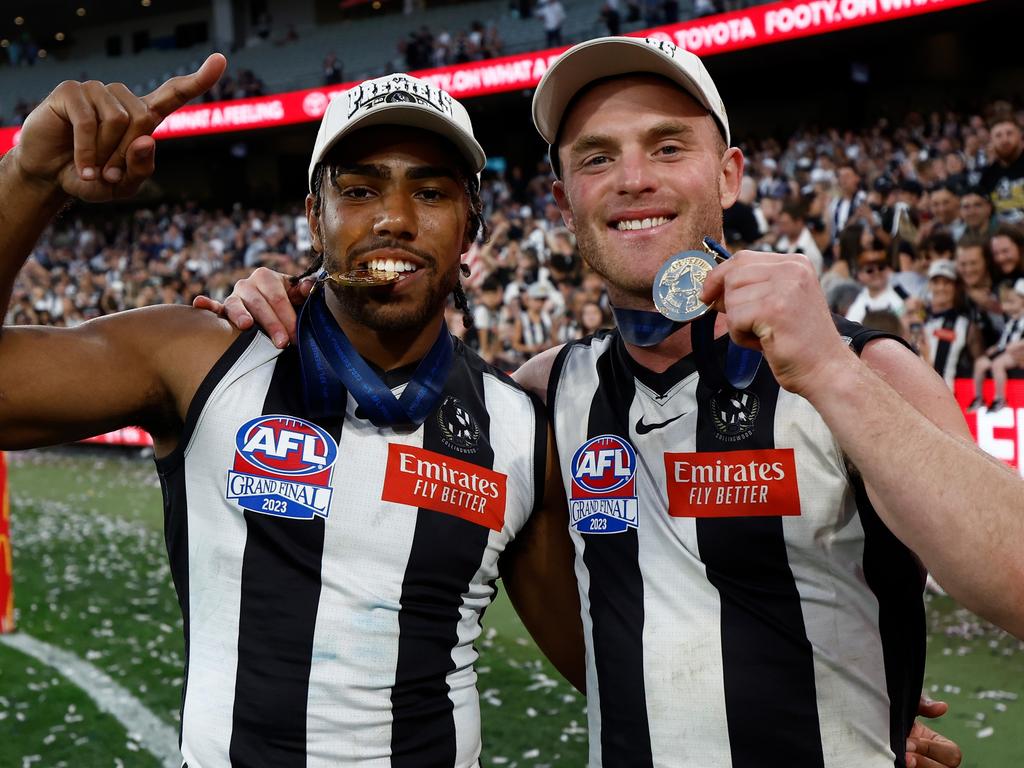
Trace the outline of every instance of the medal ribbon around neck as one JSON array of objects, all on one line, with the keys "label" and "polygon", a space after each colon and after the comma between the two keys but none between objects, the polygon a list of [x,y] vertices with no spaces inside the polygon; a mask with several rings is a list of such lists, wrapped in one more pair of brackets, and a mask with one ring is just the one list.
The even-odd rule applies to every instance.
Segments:
[{"label": "medal ribbon around neck", "polygon": [[339,416],[345,412],[344,391],[348,391],[376,427],[420,426],[437,405],[454,359],[454,346],[451,336],[443,322],[436,340],[420,363],[399,399],[356,350],[327,307],[324,292],[321,288],[312,292],[302,308],[298,322],[298,343],[306,403],[312,413],[324,416]]}]

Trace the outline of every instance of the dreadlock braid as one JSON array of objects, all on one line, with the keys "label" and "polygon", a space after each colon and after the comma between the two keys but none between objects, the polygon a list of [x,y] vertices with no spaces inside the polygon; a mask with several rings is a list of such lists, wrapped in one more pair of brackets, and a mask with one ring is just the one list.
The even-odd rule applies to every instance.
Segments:
[{"label": "dreadlock braid", "polygon": [[453,292],[454,305],[462,314],[464,328],[468,331],[473,329],[475,326],[468,298],[460,280],[457,282]]}]

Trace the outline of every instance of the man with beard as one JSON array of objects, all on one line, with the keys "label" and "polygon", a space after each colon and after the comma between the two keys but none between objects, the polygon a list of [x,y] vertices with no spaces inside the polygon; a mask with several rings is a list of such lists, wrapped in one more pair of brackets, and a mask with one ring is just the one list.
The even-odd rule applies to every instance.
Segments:
[{"label": "man with beard", "polygon": [[[554,454],[541,404],[452,338],[442,320],[447,297],[458,290],[460,262],[482,223],[477,177],[485,161],[464,107],[424,81],[395,74],[363,83],[330,103],[314,145],[306,210],[321,279],[303,309],[297,345],[282,352],[259,328],[240,333],[210,313],[170,305],[111,315],[73,329],[5,327],[0,344],[0,447],[15,449],[74,440],[129,424],[141,424],[153,435],[164,498],[169,562],[185,620],[186,669],[181,726],[181,754],[189,766],[477,766],[481,748],[474,643],[501,568],[513,601],[549,657],[580,686],[578,604],[571,573],[571,549],[542,527],[548,517],[530,514],[544,502],[553,510],[565,507],[557,480],[545,482]],[[154,172],[154,130],[165,116],[214,85],[227,63],[216,53],[193,75],[175,78],[141,99],[119,84],[62,82],[25,121],[19,145],[0,162],[0,314],[4,314],[15,276],[51,217],[72,198],[95,202],[130,196]],[[517,588],[517,573],[553,584],[542,594]]]},{"label": "man with beard", "polygon": [[981,176],[980,185],[990,197],[995,213],[1001,223],[1020,224],[1024,219],[1024,135],[1021,128],[1012,114],[1006,111],[993,119],[990,124],[991,142],[995,157],[990,165],[984,169]]},{"label": "man with beard", "polygon": [[[708,337],[652,312],[655,275],[680,251],[699,248],[705,235],[722,236],[721,212],[737,198],[744,158],[729,142],[728,117],[709,75],[697,58],[664,42],[609,37],[576,46],[554,63],[536,91],[533,118],[552,149],[556,199],[585,259],[606,281],[619,328],[540,355],[519,369],[518,378],[546,398],[556,433],[570,515],[562,520],[574,544],[587,654],[591,766],[934,766],[933,757],[903,756],[924,664],[923,575],[915,551],[960,601],[1021,635],[1020,481],[971,445],[958,408],[943,385],[903,344],[830,316],[813,271],[803,256],[742,252],[709,272],[701,297],[729,315],[699,327]],[[726,381],[734,342],[762,351],[766,359],[753,378],[737,386]],[[281,281],[265,272],[239,289],[230,310],[238,320],[245,294],[261,291],[277,301],[285,297]],[[930,742],[916,747],[954,766],[960,757],[945,744]],[[964,467],[964,475],[949,483],[949,466]],[[998,568],[976,568],[979,553]]]}]

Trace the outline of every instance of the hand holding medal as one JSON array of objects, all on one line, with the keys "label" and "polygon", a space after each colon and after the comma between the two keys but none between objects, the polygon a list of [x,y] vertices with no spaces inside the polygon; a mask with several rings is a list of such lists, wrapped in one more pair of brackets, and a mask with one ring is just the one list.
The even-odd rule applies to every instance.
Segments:
[{"label": "hand holding medal", "polygon": [[692,338],[694,351],[702,376],[714,386],[724,388],[726,382],[736,389],[744,389],[750,385],[756,375],[762,356],[758,351],[736,345],[730,339],[723,371],[714,354],[714,326],[717,313],[700,300],[706,278],[715,266],[729,258],[731,254],[711,237],[705,237],[702,241],[705,251],[692,250],[673,255],[659,270],[654,280],[653,291],[654,304],[659,313],[677,323],[692,323]]}]

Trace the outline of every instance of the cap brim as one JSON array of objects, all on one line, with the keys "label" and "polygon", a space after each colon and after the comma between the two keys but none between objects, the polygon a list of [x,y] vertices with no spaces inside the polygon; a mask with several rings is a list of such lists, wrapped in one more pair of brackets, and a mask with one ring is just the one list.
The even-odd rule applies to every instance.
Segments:
[{"label": "cap brim", "polygon": [[429,131],[444,137],[452,143],[468,163],[473,172],[479,174],[483,169],[486,162],[486,156],[480,144],[471,136],[457,128],[451,121],[440,114],[433,108],[407,102],[400,102],[376,108],[371,112],[355,119],[323,146],[317,156],[312,159],[311,170],[345,137],[360,129],[384,125],[411,127]]},{"label": "cap brim", "polygon": [[533,103],[533,118],[538,131],[549,145],[554,145],[565,109],[576,94],[589,83],[607,77],[637,73],[661,75],[679,85],[714,116],[714,111],[699,85],[680,67],[638,38],[601,38],[583,43],[559,57],[547,71],[538,86]]}]

